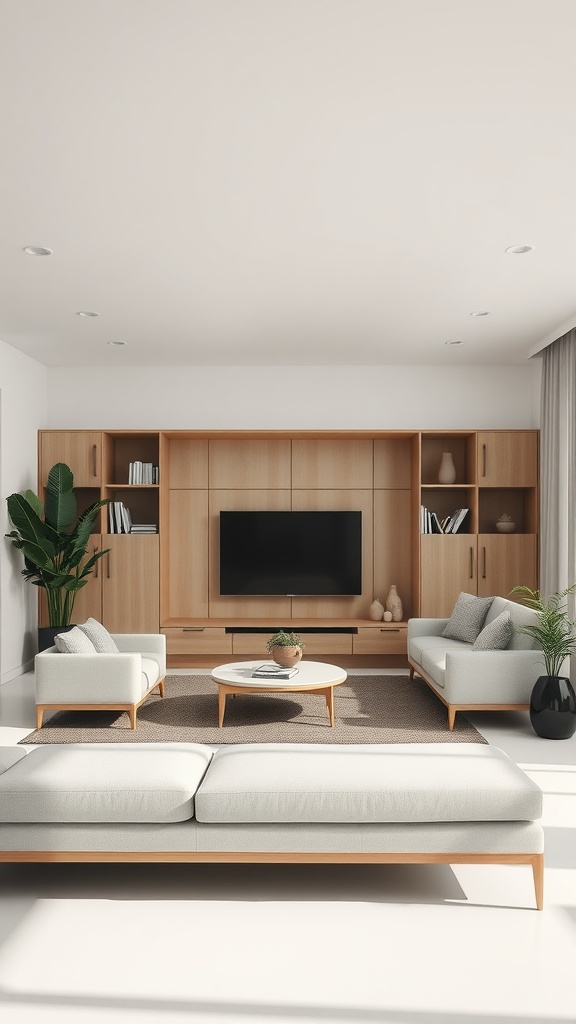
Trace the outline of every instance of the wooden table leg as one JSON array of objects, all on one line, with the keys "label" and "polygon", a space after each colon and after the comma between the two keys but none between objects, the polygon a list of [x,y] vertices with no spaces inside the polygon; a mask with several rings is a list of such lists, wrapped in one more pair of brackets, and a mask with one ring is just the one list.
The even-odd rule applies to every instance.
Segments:
[{"label": "wooden table leg", "polygon": [[218,727],[222,729],[225,711],[226,694],[226,690],[223,686],[219,685],[218,688]]},{"label": "wooden table leg", "polygon": [[334,706],[334,693],[333,688],[334,687],[330,686],[320,691],[324,694],[329,715],[330,723],[331,727],[334,727],[335,723]]}]

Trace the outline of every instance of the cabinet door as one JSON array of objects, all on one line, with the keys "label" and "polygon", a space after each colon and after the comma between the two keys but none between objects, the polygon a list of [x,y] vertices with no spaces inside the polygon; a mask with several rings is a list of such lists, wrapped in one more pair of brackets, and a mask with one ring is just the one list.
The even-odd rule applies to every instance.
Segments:
[{"label": "cabinet door", "polygon": [[537,582],[536,535],[523,534],[503,535],[493,534],[481,534],[478,538],[478,595],[483,596],[497,595],[514,598],[510,593],[514,586],[523,585],[536,589]]},{"label": "cabinet door", "polygon": [[111,549],[102,561],[102,613],[104,625],[112,632],[159,633],[159,538],[157,534],[148,536],[120,535],[107,535],[103,537],[104,546]]},{"label": "cabinet door", "polygon": [[69,466],[74,476],[74,487],[99,487],[101,483],[101,432],[82,432],[49,431],[41,433],[40,452],[41,482],[45,484],[51,467],[61,461]]},{"label": "cabinet door", "polygon": [[421,547],[421,617],[449,617],[460,592],[476,594],[476,555],[477,549],[476,536],[463,534],[454,536],[424,535],[420,537]]},{"label": "cabinet door", "polygon": [[478,482],[480,486],[497,487],[533,487],[537,486],[538,464],[537,432],[533,431],[488,431],[478,433]]}]

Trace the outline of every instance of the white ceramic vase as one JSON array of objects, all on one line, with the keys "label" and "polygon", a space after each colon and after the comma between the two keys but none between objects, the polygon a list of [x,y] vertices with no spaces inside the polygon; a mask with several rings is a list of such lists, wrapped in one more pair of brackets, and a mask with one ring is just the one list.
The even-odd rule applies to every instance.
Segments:
[{"label": "white ceramic vase", "polygon": [[372,603],[369,610],[370,619],[374,621],[381,621],[383,617],[384,612],[384,608],[380,601],[376,598]]},{"label": "white ceramic vase", "polygon": [[392,621],[398,622],[403,620],[403,608],[401,600],[397,592],[396,585],[392,585],[386,600],[386,608],[392,615]]},{"label": "white ceramic vase", "polygon": [[438,482],[442,484],[451,484],[455,482],[456,478],[456,471],[452,454],[451,452],[445,452],[442,454],[438,476]]}]

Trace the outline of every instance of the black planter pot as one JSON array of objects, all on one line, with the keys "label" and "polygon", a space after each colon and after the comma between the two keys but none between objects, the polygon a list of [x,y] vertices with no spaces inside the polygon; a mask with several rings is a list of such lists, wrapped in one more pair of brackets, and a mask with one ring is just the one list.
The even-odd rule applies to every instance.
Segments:
[{"label": "black planter pot", "polygon": [[73,624],[66,626],[60,626],[56,627],[52,626],[42,627],[38,627],[38,652],[42,651],[54,645],[54,638],[56,634],[68,632],[73,628]]},{"label": "black planter pot", "polygon": [[531,695],[530,710],[530,719],[534,730],[540,737],[554,739],[569,739],[576,731],[576,694],[569,679],[565,677],[551,676],[540,676],[536,682]]}]

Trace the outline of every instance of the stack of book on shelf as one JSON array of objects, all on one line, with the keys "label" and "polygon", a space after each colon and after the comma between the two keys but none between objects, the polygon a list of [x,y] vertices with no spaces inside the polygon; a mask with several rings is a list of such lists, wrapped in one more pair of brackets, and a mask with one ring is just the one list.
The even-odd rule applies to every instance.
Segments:
[{"label": "stack of book on shelf", "polygon": [[157,523],[134,523],[131,525],[130,534],[157,534]]},{"label": "stack of book on shelf", "polygon": [[436,513],[432,512],[422,505],[421,508],[421,533],[426,534],[452,534],[457,533],[464,521],[469,511],[468,507],[457,509],[450,515],[440,520]]},{"label": "stack of book on shelf", "polygon": [[130,510],[120,501],[113,501],[108,506],[108,532],[112,534],[121,533],[129,534],[132,529],[132,522]]},{"label": "stack of book on shelf", "polygon": [[252,672],[252,678],[289,679],[298,673],[298,667],[286,668],[275,663],[267,663],[256,667]]},{"label": "stack of book on shelf", "polygon": [[128,477],[128,485],[139,484],[150,485],[159,483],[159,467],[150,463],[144,463],[140,461],[129,462]]}]

